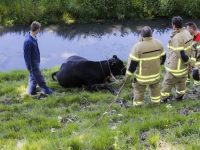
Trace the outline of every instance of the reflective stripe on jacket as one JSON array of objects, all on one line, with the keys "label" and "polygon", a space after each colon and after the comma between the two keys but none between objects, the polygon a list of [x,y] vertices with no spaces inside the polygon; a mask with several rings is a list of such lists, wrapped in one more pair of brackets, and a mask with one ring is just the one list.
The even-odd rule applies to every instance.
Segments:
[{"label": "reflective stripe on jacket", "polygon": [[[182,28],[172,32],[171,40],[168,43],[168,56],[165,65],[166,70],[173,74],[175,76],[179,78],[180,77],[186,76],[188,72],[188,67],[190,66],[194,67],[196,61],[195,54],[196,52],[192,45],[193,45],[193,42],[192,37],[189,32],[184,29],[186,28]],[[181,57],[180,51],[181,51],[184,50],[187,55],[188,55],[190,59],[186,62],[183,61]]]},{"label": "reflective stripe on jacket", "polygon": [[[140,84],[146,85],[155,83],[159,81],[160,79],[160,66],[162,57],[160,56],[164,56],[166,53],[164,48],[162,44],[159,40],[154,39],[151,37],[147,38],[139,38],[140,42],[136,43],[133,47],[131,51],[129,56],[127,68],[128,68],[129,68],[131,60],[139,62],[135,72],[135,76],[137,80]],[[130,76],[133,74],[127,69],[127,75]]]}]

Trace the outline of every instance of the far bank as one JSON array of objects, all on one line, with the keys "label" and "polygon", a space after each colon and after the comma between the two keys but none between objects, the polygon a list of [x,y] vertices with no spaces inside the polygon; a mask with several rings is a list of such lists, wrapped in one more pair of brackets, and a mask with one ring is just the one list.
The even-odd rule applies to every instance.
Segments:
[{"label": "far bank", "polygon": [[170,18],[178,15],[184,17],[189,17],[196,18],[200,17],[200,9],[198,4],[192,0],[143,0],[100,0],[58,0],[54,1],[38,0],[0,0],[0,24],[7,26],[21,24],[29,24],[33,21],[36,20],[42,23],[43,25],[48,24],[62,24],[60,23],[68,24],[76,22],[80,23],[97,22],[101,22],[107,20],[111,20],[116,19],[121,20],[140,19],[155,18],[162,17],[166,17]]}]

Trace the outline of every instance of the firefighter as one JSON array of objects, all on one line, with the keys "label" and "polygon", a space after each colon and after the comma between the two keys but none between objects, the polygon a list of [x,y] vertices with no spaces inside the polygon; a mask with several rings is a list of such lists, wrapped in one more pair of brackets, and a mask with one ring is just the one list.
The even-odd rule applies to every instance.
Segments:
[{"label": "firefighter", "polygon": [[187,29],[189,32],[193,37],[194,44],[193,47],[195,48],[196,52],[197,62],[196,60],[195,66],[193,70],[192,77],[193,75],[194,83],[194,88],[198,87],[200,84],[199,78],[200,72],[200,33],[198,32],[196,24],[193,22],[188,22],[186,23]]},{"label": "firefighter", "polygon": [[171,88],[172,90],[173,85],[175,85],[176,89],[176,100],[177,100],[181,101],[185,92],[186,88],[186,82],[188,74],[188,71],[191,71],[192,67],[194,67],[196,59],[195,56],[195,50],[192,46],[193,42],[192,37],[189,32],[185,30],[185,28],[181,25],[183,25],[183,21],[181,17],[177,16],[179,17],[176,17],[172,18],[172,26],[174,31],[172,33],[171,40],[169,40],[168,45],[168,55],[167,59],[165,63],[166,75],[163,82],[162,81],[161,99],[161,103],[163,102],[167,102],[168,97],[169,99]]},{"label": "firefighter", "polygon": [[152,38],[152,31],[150,27],[146,26],[144,28],[143,26],[141,33],[141,38],[138,40],[141,42],[136,43],[133,47],[130,53],[128,60],[126,76],[129,77],[133,75],[133,73],[135,73],[135,77],[133,80],[134,95],[133,106],[141,106],[143,102],[144,98],[144,94],[147,86],[149,86],[149,87],[151,98],[153,105],[160,105],[160,90],[159,86],[160,76],[160,65],[164,64],[166,57],[166,53],[164,48],[161,42],[158,40]]}]

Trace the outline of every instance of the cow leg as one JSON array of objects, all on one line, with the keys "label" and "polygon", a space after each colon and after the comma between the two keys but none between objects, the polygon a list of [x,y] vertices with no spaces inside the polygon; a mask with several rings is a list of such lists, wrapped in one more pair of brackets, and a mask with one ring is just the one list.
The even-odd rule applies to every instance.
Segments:
[{"label": "cow leg", "polygon": [[110,92],[116,95],[117,93],[118,95],[118,92],[105,84],[96,84],[90,87],[93,89],[99,89],[97,90],[106,89],[110,91]]}]

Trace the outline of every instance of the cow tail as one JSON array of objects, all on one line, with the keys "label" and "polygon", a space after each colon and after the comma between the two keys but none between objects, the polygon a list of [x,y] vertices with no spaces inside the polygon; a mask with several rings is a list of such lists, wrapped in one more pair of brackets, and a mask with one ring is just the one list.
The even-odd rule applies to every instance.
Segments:
[{"label": "cow tail", "polygon": [[55,81],[57,81],[54,77],[57,73],[59,71],[55,72],[52,74],[52,79]]}]

